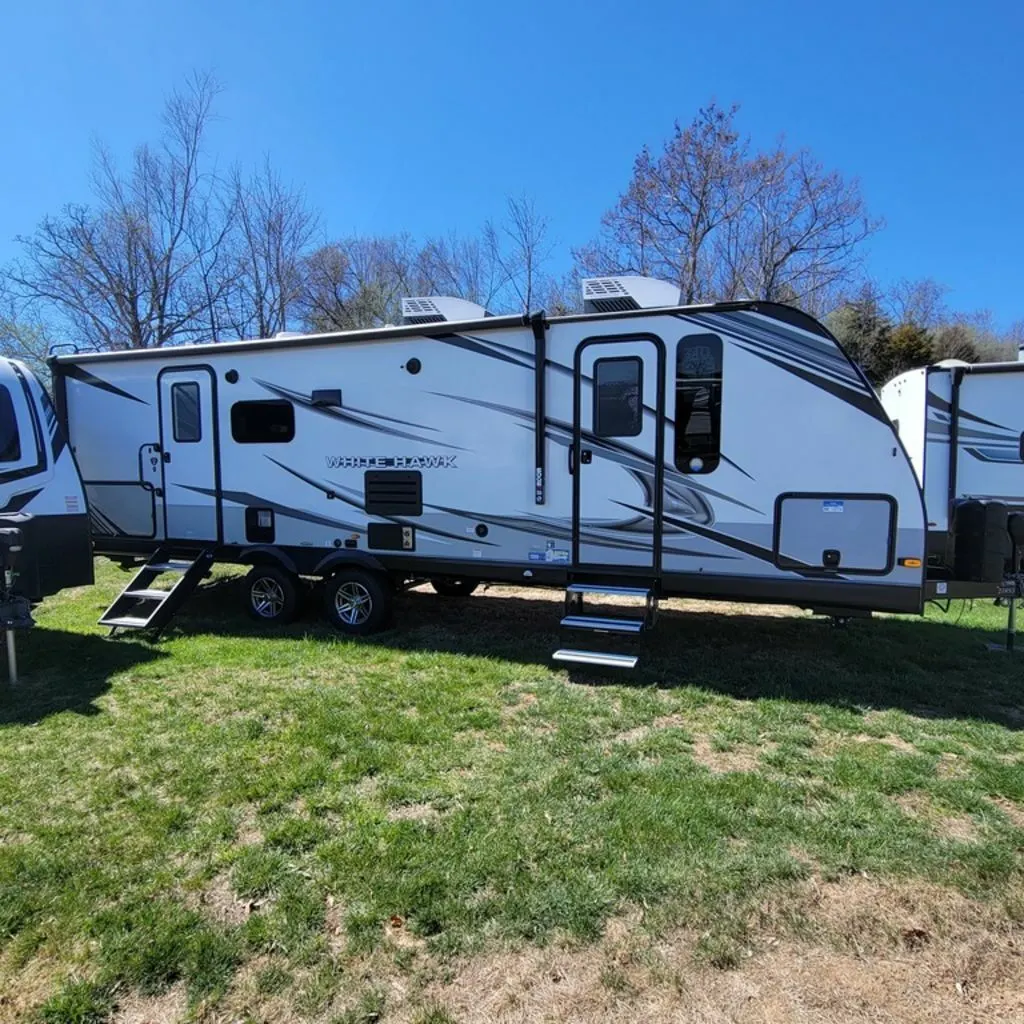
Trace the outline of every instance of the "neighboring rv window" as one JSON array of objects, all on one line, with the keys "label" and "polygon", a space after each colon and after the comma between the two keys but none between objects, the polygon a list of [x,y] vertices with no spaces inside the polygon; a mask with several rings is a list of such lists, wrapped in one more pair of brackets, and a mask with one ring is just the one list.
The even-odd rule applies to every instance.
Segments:
[{"label": "neighboring rv window", "polygon": [[233,439],[240,443],[286,443],[292,441],[295,433],[294,410],[292,403],[286,400],[267,400],[265,401],[246,401],[235,403],[231,409],[231,426]]},{"label": "neighboring rv window", "polygon": [[700,334],[682,338],[677,347],[675,435],[675,466],[683,473],[708,473],[716,468],[720,459],[721,402],[722,398],[722,341],[716,334]]},{"label": "neighboring rv window", "polygon": [[626,437],[640,435],[642,428],[642,359],[634,357],[598,359],[594,366],[594,434],[600,437]]},{"label": "neighboring rv window", "polygon": [[175,442],[184,443],[200,442],[202,434],[199,396],[201,391],[197,382],[174,383],[171,388],[173,436]]},{"label": "neighboring rv window", "polygon": [[16,416],[10,393],[5,386],[0,385],[0,462],[15,462],[21,460],[21,453],[20,440]]}]

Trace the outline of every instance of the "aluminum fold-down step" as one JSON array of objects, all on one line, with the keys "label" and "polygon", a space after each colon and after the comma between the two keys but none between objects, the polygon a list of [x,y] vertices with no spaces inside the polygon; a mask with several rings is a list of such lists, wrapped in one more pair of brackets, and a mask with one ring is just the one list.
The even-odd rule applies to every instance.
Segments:
[{"label": "aluminum fold-down step", "polygon": [[645,627],[644,619],[630,619],[584,615],[570,615],[561,619],[561,626],[565,628],[603,632],[628,633],[641,633]]},{"label": "aluminum fold-down step", "polygon": [[[170,619],[186,598],[209,573],[213,560],[213,550],[209,548],[187,553],[173,549],[173,545],[164,544],[154,552],[100,618],[99,624],[110,627],[113,632],[119,629],[159,631]],[[173,585],[166,589],[154,585],[163,574],[174,575]]]},{"label": "aluminum fold-down step", "polygon": [[566,587],[566,592],[573,594],[588,594],[605,595],[617,597],[625,597],[648,598],[651,593],[649,588],[626,587],[606,584],[572,583]]},{"label": "aluminum fold-down step", "polygon": [[559,649],[552,654],[555,661],[596,666],[632,669],[637,665],[639,658],[635,655],[596,652],[572,649]]}]

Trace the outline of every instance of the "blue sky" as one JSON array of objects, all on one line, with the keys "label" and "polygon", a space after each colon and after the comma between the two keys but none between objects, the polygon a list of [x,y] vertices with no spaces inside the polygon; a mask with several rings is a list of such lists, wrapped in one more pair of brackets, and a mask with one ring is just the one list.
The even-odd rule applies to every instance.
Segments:
[{"label": "blue sky", "polygon": [[87,200],[90,141],[99,137],[120,154],[156,134],[163,97],[193,69],[212,69],[224,85],[209,149],[222,166],[266,155],[323,212],[325,234],[470,231],[501,211],[506,194],[529,193],[547,216],[562,250],[588,239],[628,179],[633,158],[644,144],[655,146],[708,99],[742,104],[741,125],[758,142],[769,143],[782,133],[793,147],[806,146],[828,166],[860,179],[870,210],[888,223],[870,247],[868,270],[880,281],[931,276],[951,286],[950,303],[960,309],[990,308],[1003,326],[1024,316],[1024,4],[989,0],[868,0],[846,5],[796,0],[713,2],[467,2],[184,0],[158,5],[129,0],[40,0],[16,5],[9,0],[2,18],[6,45],[0,78],[0,262],[17,253],[13,238],[68,201]]}]

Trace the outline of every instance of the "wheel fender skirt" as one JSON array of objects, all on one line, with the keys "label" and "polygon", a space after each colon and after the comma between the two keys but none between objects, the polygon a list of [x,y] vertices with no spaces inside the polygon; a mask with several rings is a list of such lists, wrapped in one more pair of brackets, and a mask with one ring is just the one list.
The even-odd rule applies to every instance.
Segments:
[{"label": "wheel fender skirt", "polygon": [[239,561],[248,564],[254,565],[264,562],[271,562],[293,574],[298,576],[298,570],[295,562],[287,553],[276,547],[269,545],[258,545],[243,549],[239,554]]},{"label": "wheel fender skirt", "polygon": [[317,564],[313,571],[313,575],[329,575],[336,569],[343,566],[354,565],[387,575],[387,571],[384,565],[375,557],[365,552],[349,550],[338,550],[327,555]]}]

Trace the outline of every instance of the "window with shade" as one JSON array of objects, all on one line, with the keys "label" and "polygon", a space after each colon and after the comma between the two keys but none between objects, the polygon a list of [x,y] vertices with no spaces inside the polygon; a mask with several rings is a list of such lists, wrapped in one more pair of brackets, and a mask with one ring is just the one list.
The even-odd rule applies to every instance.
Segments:
[{"label": "window with shade", "polygon": [[711,473],[719,465],[720,456],[722,385],[722,340],[715,334],[700,334],[684,337],[677,346],[676,376],[675,443],[674,461],[678,471],[689,474]]}]

